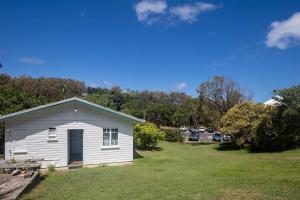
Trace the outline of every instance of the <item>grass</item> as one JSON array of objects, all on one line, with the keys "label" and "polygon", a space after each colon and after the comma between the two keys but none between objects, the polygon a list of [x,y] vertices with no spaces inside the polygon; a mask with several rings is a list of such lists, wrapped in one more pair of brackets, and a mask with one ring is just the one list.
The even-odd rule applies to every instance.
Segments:
[{"label": "grass", "polygon": [[160,142],[161,151],[151,152],[142,152],[140,158],[134,161],[134,165],[114,167],[100,167],[92,169],[84,168],[68,172],[55,172],[50,175],[29,193],[22,196],[22,199],[300,199],[300,149],[286,151],[278,153],[249,153],[243,150],[229,151],[220,151],[217,144],[209,145],[189,145],[185,144]]}]

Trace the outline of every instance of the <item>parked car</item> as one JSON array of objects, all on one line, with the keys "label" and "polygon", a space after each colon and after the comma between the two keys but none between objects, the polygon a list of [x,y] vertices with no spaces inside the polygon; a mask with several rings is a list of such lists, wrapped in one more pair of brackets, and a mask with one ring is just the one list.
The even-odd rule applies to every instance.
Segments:
[{"label": "parked car", "polygon": [[205,133],[206,129],[204,128],[200,128],[197,130],[201,133]]},{"label": "parked car", "polygon": [[194,128],[189,128],[188,131],[190,133],[194,132],[198,132],[198,130]]},{"label": "parked car", "polygon": [[181,131],[187,131],[188,129],[188,127],[183,126],[178,129]]},{"label": "parked car", "polygon": [[214,130],[212,128],[208,128],[205,130],[209,133],[214,133]]},{"label": "parked car", "polygon": [[206,133],[205,128],[200,128],[199,130],[198,128],[199,136],[199,137],[203,137],[205,134]]},{"label": "parked car", "polygon": [[190,141],[198,141],[199,139],[199,132],[193,131],[191,133],[190,131],[189,140]]},{"label": "parked car", "polygon": [[230,135],[226,134],[224,134],[223,137],[223,141],[231,141],[231,139]]},{"label": "parked car", "polygon": [[222,134],[219,132],[215,132],[213,135],[213,141],[216,141],[221,142],[222,140]]}]

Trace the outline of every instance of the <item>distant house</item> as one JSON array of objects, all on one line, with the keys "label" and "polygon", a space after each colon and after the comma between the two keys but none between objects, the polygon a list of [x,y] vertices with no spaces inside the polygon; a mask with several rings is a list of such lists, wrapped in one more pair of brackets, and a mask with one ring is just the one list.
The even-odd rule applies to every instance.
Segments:
[{"label": "distant house", "polygon": [[18,112],[6,115],[0,117],[0,121],[5,121],[5,159],[8,160],[14,159],[18,160],[29,159],[42,159],[42,167],[46,167],[50,164],[54,164],[57,167],[65,167],[75,162],[85,165],[95,164],[128,162],[133,160],[133,122],[144,122],[144,120],[136,118],[126,114],[74,97],[72,98]]},{"label": "distant house", "polygon": [[281,103],[277,100],[275,99],[282,99],[282,97],[278,96],[277,96],[273,98],[268,100],[269,101],[264,102],[264,105],[275,106],[281,105],[279,104]]}]

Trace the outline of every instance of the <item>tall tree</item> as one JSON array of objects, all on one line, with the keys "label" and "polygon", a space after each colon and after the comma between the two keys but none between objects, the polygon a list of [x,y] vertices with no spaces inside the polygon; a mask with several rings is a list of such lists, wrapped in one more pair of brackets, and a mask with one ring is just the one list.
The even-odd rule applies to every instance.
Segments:
[{"label": "tall tree", "polygon": [[246,92],[240,88],[236,82],[230,79],[223,76],[214,76],[211,80],[204,82],[198,87],[197,91],[201,100],[204,101],[217,109],[223,114],[224,114],[231,108],[235,105],[243,102],[247,100],[251,100],[251,98],[250,94],[246,94]]}]

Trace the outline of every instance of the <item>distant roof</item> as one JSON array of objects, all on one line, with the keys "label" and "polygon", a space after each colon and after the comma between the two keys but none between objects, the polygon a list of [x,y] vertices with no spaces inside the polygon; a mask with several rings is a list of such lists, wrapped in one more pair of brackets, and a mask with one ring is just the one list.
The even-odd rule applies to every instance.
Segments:
[{"label": "distant roof", "polygon": [[277,96],[275,97],[271,99],[267,100],[269,101],[264,102],[264,105],[269,105],[273,106],[280,105],[280,102],[275,99],[274,98],[281,99],[283,98],[279,96]]},{"label": "distant roof", "polygon": [[130,119],[134,121],[141,122],[145,122],[145,120],[134,117],[130,115],[124,114],[126,113],[119,112],[103,106],[87,101],[76,97],[72,97],[74,98],[71,98],[44,105],[39,106],[29,109],[24,110],[9,114],[1,116],[0,117],[0,121],[5,121],[5,119],[6,119],[21,115],[36,111],[47,108],[62,104],[70,102],[75,101],[92,106],[98,109],[109,112],[116,115]]}]

